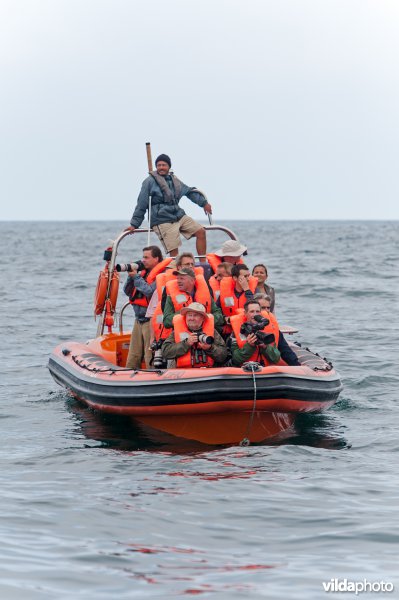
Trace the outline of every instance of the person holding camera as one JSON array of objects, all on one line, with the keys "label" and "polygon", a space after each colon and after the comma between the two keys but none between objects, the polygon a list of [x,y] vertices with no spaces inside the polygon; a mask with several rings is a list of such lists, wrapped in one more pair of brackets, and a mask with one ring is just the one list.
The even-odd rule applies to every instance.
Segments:
[{"label": "person holding camera", "polygon": [[215,329],[213,316],[207,313],[204,305],[194,301],[188,306],[182,308],[180,314],[176,314],[173,318],[173,331],[162,345],[162,355],[165,360],[176,360],[176,368],[188,368],[211,367],[216,363],[221,365],[227,359],[228,351],[223,339]]},{"label": "person holding camera", "polygon": [[233,365],[239,367],[244,363],[250,361],[254,361],[259,363],[264,366],[275,364],[295,366],[301,366],[295,353],[290,348],[279,328],[277,320],[272,313],[268,313],[267,316],[262,315],[260,306],[257,300],[249,300],[244,307],[244,312],[231,317],[230,321],[233,332],[230,340]]},{"label": "person holding camera", "polygon": [[143,253],[142,260],[128,265],[119,265],[120,270],[128,270],[128,278],[124,287],[124,292],[129,298],[129,302],[132,304],[135,315],[135,321],[131,337],[126,367],[130,369],[140,369],[144,357],[146,368],[150,368],[150,363],[152,359],[152,351],[150,350],[151,334],[151,329],[150,318],[146,317],[146,312],[151,298],[154,292],[156,285],[156,276],[165,270],[172,258],[163,259],[162,252],[158,246],[149,246],[142,249]]},{"label": "person holding camera", "polygon": [[171,172],[171,160],[167,154],[160,154],[155,161],[156,170],[151,172],[148,177],[144,180],[130,224],[126,231],[133,231],[140,227],[149,206],[149,200],[151,196],[151,207],[150,224],[160,240],[166,252],[173,257],[177,256],[179,247],[181,244],[180,233],[186,238],[196,237],[196,248],[201,261],[205,261],[206,249],[206,233],[204,227],[186,214],[179,204],[180,199],[184,196],[188,197],[192,202],[203,208],[207,214],[212,214],[212,207],[207,201],[205,195],[194,187],[189,187],[181,181]]}]

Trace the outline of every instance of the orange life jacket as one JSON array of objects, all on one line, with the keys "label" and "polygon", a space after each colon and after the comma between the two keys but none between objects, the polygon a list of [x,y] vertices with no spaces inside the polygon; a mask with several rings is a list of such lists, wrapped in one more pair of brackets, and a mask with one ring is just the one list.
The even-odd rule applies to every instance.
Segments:
[{"label": "orange life jacket", "polygon": [[[187,306],[193,302],[191,295],[178,289],[177,279],[174,279],[166,283],[166,289],[167,293],[171,298],[174,306],[175,312],[179,312],[182,308]],[[204,305],[207,313],[209,313],[211,309],[211,300],[212,300],[210,292],[203,275],[196,275],[195,284],[195,302],[198,302]]]},{"label": "orange life jacket", "polygon": [[[241,326],[246,320],[245,313],[241,312],[238,314],[231,317],[230,321],[235,339],[240,349],[245,345],[247,336],[240,333]],[[269,319],[270,323],[262,331],[265,333],[272,333],[275,337],[274,346],[278,346],[279,338],[279,326],[276,317],[271,312],[262,311],[261,315]],[[260,349],[258,347],[254,347],[254,351],[248,361],[255,361],[265,365],[273,364],[264,356],[260,353]],[[280,360],[278,364],[287,364]]]},{"label": "orange life jacket", "polygon": [[220,282],[214,275],[212,276],[211,276],[208,282],[208,283],[211,288],[213,293],[213,297],[216,302],[220,295]]},{"label": "orange life jacket", "polygon": [[[171,328],[166,328],[163,324],[162,298],[164,289],[169,281],[176,280],[176,276],[173,273],[174,269],[168,269],[156,277],[156,282],[159,302],[158,303],[151,319],[153,332],[156,340],[165,339],[169,336],[172,330]],[[202,267],[195,267],[195,273],[198,275],[202,275],[203,271]]]},{"label": "orange life jacket", "polygon": [[[206,255],[207,260],[211,267],[214,273],[216,273],[216,270],[219,264],[220,265],[223,261],[224,263],[223,258],[211,253]],[[237,258],[237,260],[235,264],[244,264],[242,258]]]},{"label": "orange life jacket", "polygon": [[[157,275],[163,272],[168,265],[173,259],[172,257],[168,257],[156,265],[148,272],[143,270],[139,273],[145,280],[149,284],[153,283],[156,279]],[[147,307],[149,303],[149,299],[141,293],[134,288],[129,300],[131,304]]]},{"label": "orange life jacket", "polygon": [[[189,368],[210,367],[214,365],[214,360],[207,354],[198,347],[198,353],[194,352],[194,347],[191,347],[187,353],[176,359],[177,368]],[[176,344],[187,338],[191,332],[190,331],[187,326],[186,321],[183,315],[178,314],[173,317],[173,323],[174,337]],[[208,315],[208,318],[204,320],[202,330],[206,335],[214,337],[214,322],[213,315]],[[196,362],[197,356],[201,356],[206,362]]]},{"label": "orange life jacket", "polygon": [[[230,276],[222,279],[220,283],[220,303],[222,311],[225,316],[231,316],[237,314],[237,310],[244,307],[247,300],[247,298],[244,292],[237,298],[234,292],[235,284],[234,279]],[[254,293],[257,285],[258,285],[258,281],[254,276],[250,276],[248,281],[250,290]]]}]

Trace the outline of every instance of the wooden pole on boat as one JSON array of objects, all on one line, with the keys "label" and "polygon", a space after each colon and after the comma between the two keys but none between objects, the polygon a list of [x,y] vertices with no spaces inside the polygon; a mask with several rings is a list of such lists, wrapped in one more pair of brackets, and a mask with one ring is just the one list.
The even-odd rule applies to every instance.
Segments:
[{"label": "wooden pole on boat", "polygon": [[152,170],[153,171],[152,157],[151,148],[151,143],[147,141],[146,146],[147,160],[148,164],[148,168],[149,174]]},{"label": "wooden pole on boat", "polygon": [[[147,141],[146,146],[146,150],[148,166],[148,171],[150,174],[153,170],[152,156],[151,149],[151,143]],[[148,219],[148,233],[147,244],[149,247],[150,243],[150,239],[151,221],[151,195],[149,198]]]}]

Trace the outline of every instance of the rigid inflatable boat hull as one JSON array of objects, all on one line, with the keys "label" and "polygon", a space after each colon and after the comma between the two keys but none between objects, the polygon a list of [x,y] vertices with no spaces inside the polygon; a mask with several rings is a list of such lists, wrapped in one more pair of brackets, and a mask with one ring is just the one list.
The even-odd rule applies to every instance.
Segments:
[{"label": "rigid inflatable boat hull", "polygon": [[[278,366],[267,367],[256,373],[246,372],[241,368],[228,368],[174,369],[155,371],[132,371],[117,366],[116,359],[112,362],[106,359],[112,357],[112,336],[96,339],[86,345],[72,342],[56,347],[49,361],[49,368],[54,379],[74,396],[95,410],[105,413],[123,415],[132,418],[143,427],[163,431],[169,434],[210,444],[226,444],[239,442],[246,436],[253,442],[260,442],[270,438],[291,427],[296,413],[320,411],[329,408],[337,399],[342,387],[338,374],[332,368],[315,370],[306,365],[299,367]],[[111,350],[104,352],[106,343]],[[100,350],[101,354],[92,351]]]}]

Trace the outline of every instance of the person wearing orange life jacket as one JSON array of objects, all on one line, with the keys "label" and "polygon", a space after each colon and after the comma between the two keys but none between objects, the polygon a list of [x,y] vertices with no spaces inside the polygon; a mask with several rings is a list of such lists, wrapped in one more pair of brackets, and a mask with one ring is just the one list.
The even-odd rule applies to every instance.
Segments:
[{"label": "person wearing orange life jacket", "polygon": [[[223,262],[226,262],[232,265],[240,263],[243,263],[242,256],[247,253],[247,248],[237,240],[228,239],[222,244],[221,248],[212,253],[207,254],[207,260],[214,275],[216,272],[217,266]],[[205,275],[208,280],[209,278],[206,273]]]},{"label": "person wearing orange life jacket", "polygon": [[[202,275],[203,271],[202,267],[195,267],[195,259],[193,254],[189,252],[184,252],[177,256],[175,260],[167,268],[165,272],[157,276],[156,281],[156,289],[151,299],[146,315],[151,318],[151,322],[153,337],[158,341],[162,338],[164,339],[170,335],[170,328],[165,328],[163,324],[163,309],[165,305],[167,297],[166,288],[166,283],[172,279],[176,279],[176,275],[174,275],[174,271],[184,267],[192,268],[196,274]],[[170,268],[172,264],[174,268]]]},{"label": "person wearing orange life jacket", "polygon": [[199,302],[205,306],[207,312],[213,314],[215,322],[215,329],[222,330],[224,319],[221,310],[216,306],[204,277],[195,273],[194,270],[186,267],[174,272],[177,278],[166,283],[167,296],[163,311],[163,323],[166,328],[172,327],[173,316],[177,313],[179,313],[182,308],[187,306],[193,302]]},{"label": "person wearing orange life jacket", "polygon": [[[300,366],[297,356],[290,348],[279,328],[277,320],[272,313],[261,313],[259,302],[250,299],[244,306],[244,312],[231,317],[231,324],[233,331],[230,341],[233,365],[239,367],[245,362],[252,361],[258,362],[266,366],[272,364],[286,364],[292,366]],[[242,325],[246,323],[252,325],[257,325],[257,319],[261,316],[267,317],[269,323],[262,329],[262,333],[267,334],[272,334],[275,342],[265,343],[258,339],[255,333],[248,333],[242,332]]]},{"label": "person wearing orange life jacket", "polygon": [[256,278],[250,276],[249,268],[244,264],[237,264],[232,266],[231,277],[223,278],[220,284],[220,294],[216,305],[221,306],[225,321],[223,332],[224,337],[231,333],[230,318],[244,308],[245,303],[249,300],[253,299],[253,297],[257,282]]},{"label": "person wearing orange life jacket", "polygon": [[220,283],[223,278],[231,276],[231,271],[232,267],[231,263],[223,262],[216,267],[216,273],[209,278],[208,284],[212,292],[213,297],[216,302],[219,297],[220,293]]},{"label": "person wearing orange life jacket", "polygon": [[152,353],[149,347],[151,334],[150,319],[145,316],[149,302],[156,286],[155,280],[157,275],[163,271],[172,260],[172,258],[163,259],[162,253],[159,247],[155,246],[148,246],[143,249],[142,261],[144,266],[143,270],[139,272],[135,269],[129,272],[129,275],[124,287],[124,291],[133,307],[135,315],[135,321],[131,337],[126,367],[130,369],[140,369],[144,357],[146,366],[150,369],[150,362],[152,358]]},{"label": "person wearing orange life jacket", "polygon": [[[188,368],[211,367],[215,363],[222,364],[227,359],[228,351],[224,342],[219,333],[215,330],[213,316],[207,313],[204,305],[197,302],[193,302],[189,306],[181,308],[181,313],[174,316],[173,321],[173,331],[165,341],[162,347],[162,355],[165,360],[176,360],[176,364],[177,368]],[[209,340],[199,340],[199,334],[204,334]]]}]

